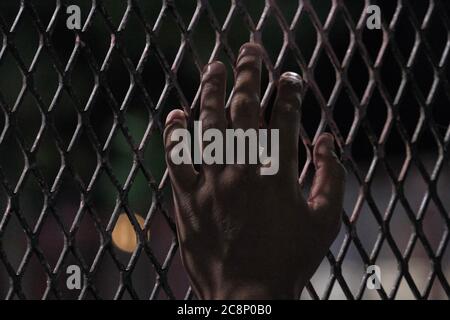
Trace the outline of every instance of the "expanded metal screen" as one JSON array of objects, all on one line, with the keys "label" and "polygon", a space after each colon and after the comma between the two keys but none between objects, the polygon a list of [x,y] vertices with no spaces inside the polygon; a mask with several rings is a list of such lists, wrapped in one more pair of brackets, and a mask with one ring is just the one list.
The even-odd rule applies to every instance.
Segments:
[{"label": "expanded metal screen", "polygon": [[[450,46],[450,2],[446,0],[386,1],[341,0],[313,1],[240,0],[224,1],[210,0],[117,1],[7,0],[0,3],[0,227],[0,297],[8,299],[91,299],[106,298],[173,299],[194,298],[179,259],[168,174],[165,169],[161,134],[165,117],[172,108],[183,107],[194,118],[198,113],[200,71],[209,60],[220,59],[231,69],[241,44],[252,39],[265,47],[262,108],[270,109],[275,89],[274,83],[284,70],[300,72],[308,84],[304,99],[301,135],[303,148],[301,178],[307,190],[313,171],[311,146],[320,132],[331,131],[335,138],[348,173],[342,230],[323,262],[301,296],[305,299],[339,299],[450,298],[449,214],[450,210],[450,91],[448,66]],[[381,29],[368,29],[366,23],[368,5],[378,5],[381,10]],[[69,30],[66,24],[70,4],[81,8],[82,29]],[[368,290],[366,267],[377,264],[381,271],[381,288]],[[82,274],[81,289],[68,287],[69,266],[79,266]]]}]

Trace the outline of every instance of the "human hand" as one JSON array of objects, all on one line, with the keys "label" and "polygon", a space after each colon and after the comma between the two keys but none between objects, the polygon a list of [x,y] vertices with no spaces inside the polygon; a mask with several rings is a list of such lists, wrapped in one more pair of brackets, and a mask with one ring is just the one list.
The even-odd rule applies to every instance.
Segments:
[{"label": "human hand", "polygon": [[[280,77],[277,96],[270,120],[270,129],[279,129],[279,172],[274,175],[263,175],[259,173],[260,165],[248,164],[202,164],[197,172],[191,163],[174,164],[170,155],[176,144],[171,138],[174,130],[187,127],[186,114],[180,110],[174,110],[167,117],[164,135],[167,164],[172,185],[178,234],[182,259],[195,292],[200,299],[296,299],[319,265],[339,231],[345,182],[345,170],[335,155],[333,137],[327,133],[322,134],[316,141],[313,153],[316,172],[309,199],[304,199],[299,182],[298,153],[302,80],[298,74],[286,73]],[[227,120],[225,106],[226,69],[219,61],[208,65],[202,79],[202,87],[200,113],[203,129],[216,128],[223,132],[227,128],[258,129],[260,116],[260,86],[262,50],[258,45],[248,43],[243,46],[237,62],[234,91]]]}]

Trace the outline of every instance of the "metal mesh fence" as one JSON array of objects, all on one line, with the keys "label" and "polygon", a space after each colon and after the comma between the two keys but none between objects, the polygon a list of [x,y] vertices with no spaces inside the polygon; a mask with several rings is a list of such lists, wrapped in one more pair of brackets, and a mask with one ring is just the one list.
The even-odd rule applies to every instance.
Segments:
[{"label": "metal mesh fence", "polygon": [[[275,1],[207,1],[137,1],[61,1],[8,0],[0,5],[0,129],[0,296],[7,299],[126,298],[141,299],[194,298],[179,260],[169,182],[164,162],[161,133],[165,117],[172,108],[182,105],[194,118],[198,109],[200,73],[207,61],[219,59],[232,66],[241,43],[252,39],[265,47],[262,108],[270,108],[277,78],[285,70],[299,71],[309,84],[305,94],[301,136],[303,142],[301,179],[307,186],[313,172],[310,148],[315,138],[326,129],[334,134],[349,175],[342,230],[319,269],[302,294],[303,299],[345,299],[450,298],[449,202],[450,178],[449,148],[450,132],[450,91],[448,66],[450,46],[450,5],[444,0],[399,1]],[[82,30],[68,30],[66,8],[73,4],[80,5],[83,15]],[[371,30],[366,27],[367,7],[372,4],[381,6],[382,30]],[[68,265],[78,265],[84,275],[81,290],[67,289]],[[366,289],[368,265],[380,265],[383,285],[377,290]]]}]

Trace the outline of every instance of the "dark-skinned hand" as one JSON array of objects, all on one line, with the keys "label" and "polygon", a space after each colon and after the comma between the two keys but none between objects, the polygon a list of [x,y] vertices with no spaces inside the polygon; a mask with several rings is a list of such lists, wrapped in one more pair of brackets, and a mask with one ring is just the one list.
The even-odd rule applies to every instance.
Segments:
[{"label": "dark-skinned hand", "polygon": [[[269,129],[279,129],[280,138],[279,153],[279,172],[274,175],[261,175],[258,165],[228,164],[202,165],[196,170],[192,164],[175,165],[170,159],[170,152],[176,144],[169,138],[175,129],[187,127],[187,119],[183,110],[174,110],[167,117],[164,135],[167,163],[172,186],[181,256],[196,295],[201,299],[296,299],[328,251],[340,228],[345,182],[345,171],[334,151],[334,141],[332,135],[324,133],[316,140],[313,153],[315,169],[315,177],[308,200],[303,197],[299,181],[298,151],[300,122],[302,79],[296,73],[286,72],[280,78],[277,85],[277,96],[270,119]],[[236,65],[235,82],[228,118],[225,111],[226,69],[221,62],[211,62],[203,73],[200,113],[203,129],[216,128],[223,131],[227,128],[258,129],[260,122],[260,96],[262,48],[256,44],[248,43],[242,47]]]}]

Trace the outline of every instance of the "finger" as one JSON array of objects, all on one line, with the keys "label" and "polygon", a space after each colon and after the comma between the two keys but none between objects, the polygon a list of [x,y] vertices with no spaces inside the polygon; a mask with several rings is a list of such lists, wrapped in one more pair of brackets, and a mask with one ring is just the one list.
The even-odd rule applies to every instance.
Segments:
[{"label": "finger", "polygon": [[177,109],[170,112],[166,120],[164,135],[165,150],[166,160],[172,185],[175,189],[182,190],[192,190],[197,180],[197,173],[194,169],[190,152],[191,141],[190,140],[190,135],[186,128],[187,128],[186,114],[181,110]]},{"label": "finger", "polygon": [[231,124],[233,128],[240,128],[244,129],[253,128],[258,128],[259,124],[260,100],[261,72],[262,49],[259,45],[252,43],[247,43],[242,46],[236,65],[236,69],[235,84],[230,109]]},{"label": "finger", "polygon": [[216,128],[222,131],[224,131],[226,127],[226,120],[224,107],[225,103],[226,77],[226,67],[220,62],[213,62],[207,65],[202,81],[201,103],[200,108],[200,114],[199,119],[202,123],[203,132],[211,128]]},{"label": "finger", "polygon": [[308,202],[310,207],[314,213],[332,221],[338,221],[343,209],[343,198],[345,186],[345,169],[338,159],[335,153],[334,142],[333,136],[328,133],[323,133],[318,139],[314,148],[313,154],[316,171]]},{"label": "finger", "polygon": [[278,91],[271,117],[270,124],[271,129],[278,129],[280,136],[279,156],[280,162],[280,170],[282,173],[283,170],[291,175],[293,179],[298,179],[298,150],[301,110],[301,94],[303,83],[302,79],[298,74],[291,72],[285,72],[280,78],[278,85]]},{"label": "finger", "polygon": [[225,103],[226,77],[226,68],[221,62],[211,62],[205,69],[202,81],[201,103],[199,120],[201,121],[202,135],[202,144],[204,160],[204,168],[207,172],[211,169],[220,168],[224,162],[223,145],[223,140],[218,149],[216,145],[220,142],[219,135],[223,138],[227,124],[224,107]]}]

